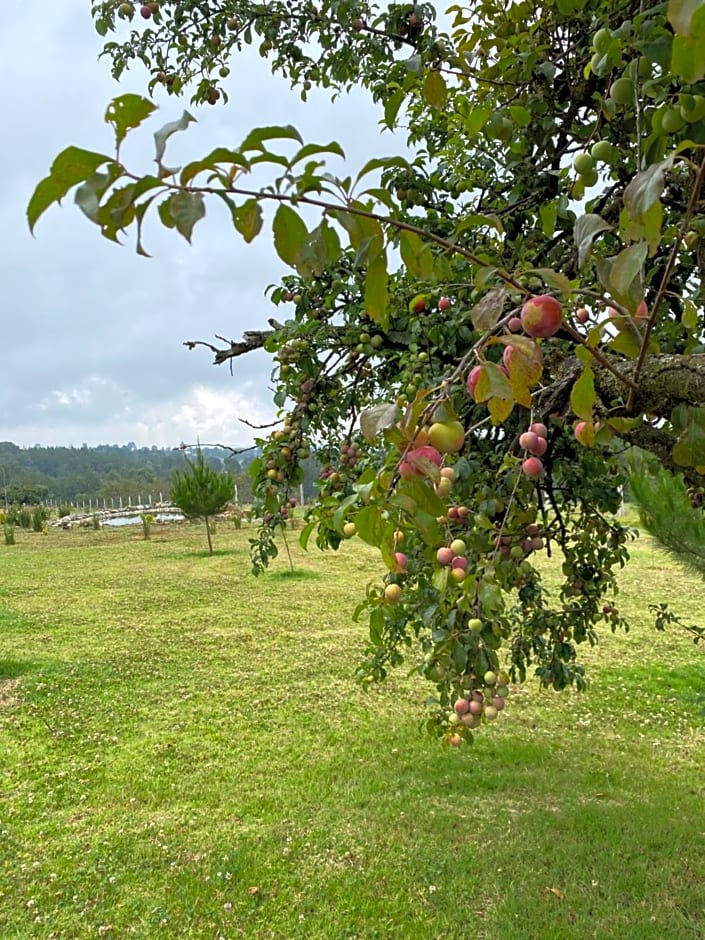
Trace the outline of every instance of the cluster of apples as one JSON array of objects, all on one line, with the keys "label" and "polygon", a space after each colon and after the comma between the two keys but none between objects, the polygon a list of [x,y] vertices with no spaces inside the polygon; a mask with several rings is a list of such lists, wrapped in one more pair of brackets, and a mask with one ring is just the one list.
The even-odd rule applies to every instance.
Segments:
[{"label": "cluster of apples", "polygon": [[529,478],[536,479],[542,475],[544,467],[541,457],[545,454],[547,447],[547,428],[543,423],[533,422],[528,430],[519,435],[519,445],[528,455],[522,462],[522,471]]},{"label": "cluster of apples", "polygon": [[458,583],[462,582],[465,578],[468,564],[466,556],[467,552],[467,546],[464,540],[460,538],[456,538],[451,541],[449,545],[440,547],[437,551],[436,557],[439,564],[449,569],[451,578]]},{"label": "cluster of apples", "polygon": [[[405,453],[399,464],[399,475],[405,479],[435,475],[435,470],[441,466],[444,454],[457,453],[463,448],[465,441],[465,428],[460,421],[454,419],[446,421],[438,421],[431,424],[428,429],[422,427],[414,437],[413,444]],[[456,477],[451,468],[444,468],[440,471],[441,479],[447,479],[448,483],[441,486],[449,489]]]},{"label": "cluster of apples", "polygon": [[495,536],[495,546],[503,560],[511,558],[520,560],[534,551],[539,551],[544,548],[544,540],[542,536],[540,527],[536,523],[531,523],[526,526],[524,533],[515,535],[505,534]]},{"label": "cluster of apples", "polygon": [[[508,682],[510,677],[504,672],[498,674],[491,670],[486,672],[482,678],[483,687],[474,689],[465,696],[461,697],[455,702],[453,711],[449,717],[451,728],[461,723],[470,731],[479,726],[483,718],[487,721],[494,721],[505,707],[506,699],[509,694]],[[447,742],[452,746],[459,746],[464,738],[456,731],[451,731]]]}]

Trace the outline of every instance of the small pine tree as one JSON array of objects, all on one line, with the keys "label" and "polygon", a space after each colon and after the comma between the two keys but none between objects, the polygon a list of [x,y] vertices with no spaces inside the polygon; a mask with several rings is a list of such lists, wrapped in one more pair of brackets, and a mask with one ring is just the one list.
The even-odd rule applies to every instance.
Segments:
[{"label": "small pine tree", "polygon": [[682,477],[674,475],[646,459],[633,458],[630,464],[629,488],[632,500],[638,509],[642,525],[661,546],[678,561],[701,575],[705,574],[705,514],[697,499],[692,499],[698,495],[688,491]]},{"label": "small pine tree", "polygon": [[233,497],[234,489],[234,481],[232,475],[225,471],[217,471],[207,463],[199,446],[195,460],[185,457],[188,469],[174,472],[171,487],[171,500],[184,514],[189,519],[205,519],[209,555],[213,554],[211,531],[211,517],[223,511]]}]

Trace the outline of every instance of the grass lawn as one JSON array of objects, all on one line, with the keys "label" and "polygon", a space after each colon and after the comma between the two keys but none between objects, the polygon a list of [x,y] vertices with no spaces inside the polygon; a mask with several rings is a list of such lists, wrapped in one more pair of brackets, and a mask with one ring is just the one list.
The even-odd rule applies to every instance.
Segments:
[{"label": "grass lawn", "polygon": [[424,684],[399,672],[383,689],[364,694],[352,679],[366,636],[349,616],[367,581],[383,571],[374,552],[353,539],[337,555],[293,550],[300,577],[289,578],[284,555],[260,580],[250,575],[246,530],[219,525],[214,558],[207,557],[202,526],[155,527],[148,542],[138,528],[18,533],[16,546],[0,548],[0,939],[151,938],[365,940],[555,940],[682,940],[705,937],[705,651],[678,630],[656,635],[649,621],[648,603],[668,599],[685,619],[697,623],[705,606],[705,582],[684,573],[642,537],[635,545],[617,603],[635,623],[629,635],[605,635],[600,646],[586,652],[593,681],[587,693],[539,694],[533,683],[512,690],[505,712],[468,747],[445,749],[422,734]]}]

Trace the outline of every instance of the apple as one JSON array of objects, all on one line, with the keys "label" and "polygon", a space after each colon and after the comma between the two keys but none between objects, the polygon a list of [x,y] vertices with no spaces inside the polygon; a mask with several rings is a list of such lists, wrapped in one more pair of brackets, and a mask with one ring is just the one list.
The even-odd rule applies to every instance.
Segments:
[{"label": "apple", "polygon": [[357,533],[356,524],[351,521],[344,524],[343,529],[343,533],[346,538],[351,538]]},{"label": "apple", "polygon": [[452,569],[460,569],[466,572],[467,568],[467,559],[461,556],[457,556],[452,559],[451,564]]},{"label": "apple", "polygon": [[537,444],[540,439],[536,433],[532,431],[526,431],[519,436],[519,444],[522,449],[530,452],[534,451]]},{"label": "apple", "polygon": [[460,746],[462,742],[462,738],[458,733],[454,733],[449,736],[448,741],[449,745],[456,747]]},{"label": "apple", "polygon": [[580,324],[585,324],[589,321],[590,317],[589,311],[583,307],[576,310],[576,318]]},{"label": "apple", "polygon": [[542,437],[538,437],[537,441],[531,452],[534,456],[541,457],[545,454],[548,444],[546,438]]},{"label": "apple", "polygon": [[450,308],[451,302],[450,298],[444,296],[439,299],[438,304],[438,310],[444,311]]},{"label": "apple", "polygon": [[473,698],[469,703],[468,712],[474,716],[478,716],[482,714],[483,706],[481,702]]},{"label": "apple", "polygon": [[504,709],[505,705],[505,701],[503,697],[499,696],[495,696],[492,703],[497,710],[500,711]]},{"label": "apple", "polygon": [[427,475],[431,465],[440,466],[442,459],[440,452],[434,446],[423,445],[409,451],[406,456],[401,462],[399,466],[399,471],[401,476],[406,479]]},{"label": "apple", "polygon": [[448,479],[452,484],[456,479],[456,473],[453,467],[443,467],[440,471],[440,477]]},{"label": "apple", "polygon": [[428,440],[430,445],[434,447],[441,453],[454,453],[461,450],[465,441],[465,429],[461,422],[456,420],[444,422],[436,422],[431,425],[428,431]]},{"label": "apple", "polygon": [[468,622],[468,627],[470,631],[477,634],[481,633],[484,627],[484,624],[482,620],[478,618],[471,618]]},{"label": "apple", "polygon": [[528,335],[534,338],[547,338],[555,335],[563,321],[563,310],[556,298],[549,295],[540,295],[529,298],[522,307],[521,318],[523,329]]},{"label": "apple", "polygon": [[466,544],[464,540],[458,538],[453,540],[450,545],[450,550],[454,556],[464,556],[466,552],[467,548]]},{"label": "apple", "polygon": [[523,327],[522,320],[518,317],[514,316],[509,319],[507,323],[508,329],[512,332],[519,332]]},{"label": "apple", "polygon": [[489,670],[484,674],[483,679],[485,685],[490,686],[494,686],[497,681],[497,674],[493,671]]},{"label": "apple", "polygon": [[398,584],[390,583],[384,588],[384,601],[390,604],[397,604],[401,600],[402,590]]},{"label": "apple", "polygon": [[533,422],[530,427],[529,430],[536,434],[540,437],[545,439],[547,438],[548,430],[545,424],[538,422]]},{"label": "apple", "polygon": [[522,470],[526,476],[533,478],[537,478],[542,474],[544,469],[542,461],[537,456],[533,456],[525,459],[522,463]]},{"label": "apple", "polygon": [[152,8],[144,4],[140,9],[140,13],[143,18],[147,19],[151,18],[152,14]]},{"label": "apple", "polygon": [[484,707],[484,714],[485,718],[489,721],[494,721],[498,716],[498,710],[496,706],[491,704],[489,704]]},{"label": "apple", "polygon": [[444,477],[441,477],[435,487],[435,490],[438,495],[442,497],[447,496],[450,492],[452,488],[452,484],[450,480]]},{"label": "apple", "polygon": [[404,573],[407,569],[408,561],[407,555],[401,552],[395,552],[394,556],[397,564]]},{"label": "apple", "polygon": [[469,394],[475,399],[475,389],[482,373],[483,366],[477,365],[472,369],[468,375],[466,383]]},{"label": "apple", "polygon": [[439,564],[446,566],[451,564],[455,556],[451,548],[447,547],[442,547],[438,549],[436,557]]},{"label": "apple", "polygon": [[466,571],[459,567],[452,567],[450,574],[452,580],[458,583],[462,582],[466,576]]},{"label": "apple", "polygon": [[455,701],[454,709],[457,715],[461,717],[466,714],[469,710],[469,703],[467,699],[462,698]]}]

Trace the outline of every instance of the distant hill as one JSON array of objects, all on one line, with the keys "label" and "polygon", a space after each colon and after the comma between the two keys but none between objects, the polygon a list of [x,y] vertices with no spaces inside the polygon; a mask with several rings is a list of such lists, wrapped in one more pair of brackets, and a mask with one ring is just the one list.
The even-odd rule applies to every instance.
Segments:
[{"label": "distant hill", "polygon": [[[0,442],[0,498],[10,503],[34,503],[52,500],[62,503],[73,503],[90,500],[113,499],[142,496],[145,500],[150,493],[155,501],[161,491],[166,498],[174,470],[184,468],[184,452],[180,448],[138,447],[134,444],[72,447],[38,446],[23,448],[11,442]],[[223,448],[202,447],[208,462],[218,469],[227,469],[235,476],[242,501],[248,501],[251,493],[247,468],[259,451],[252,449],[233,455]]]}]

